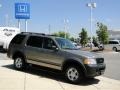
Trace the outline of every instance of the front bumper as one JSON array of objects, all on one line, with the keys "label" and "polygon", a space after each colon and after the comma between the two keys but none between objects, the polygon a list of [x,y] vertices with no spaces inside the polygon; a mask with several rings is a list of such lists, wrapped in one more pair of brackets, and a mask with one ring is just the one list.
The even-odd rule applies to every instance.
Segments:
[{"label": "front bumper", "polygon": [[90,64],[92,65],[85,65],[86,69],[86,77],[93,77],[98,76],[104,74],[106,66],[105,64],[92,64],[94,65]]}]

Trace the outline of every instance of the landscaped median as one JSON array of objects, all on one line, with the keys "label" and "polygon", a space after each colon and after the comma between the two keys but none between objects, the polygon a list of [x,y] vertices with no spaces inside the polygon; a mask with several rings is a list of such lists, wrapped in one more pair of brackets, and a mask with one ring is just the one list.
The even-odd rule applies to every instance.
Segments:
[{"label": "landscaped median", "polygon": [[101,50],[97,47],[92,47],[92,49],[89,47],[84,47],[80,49],[84,51],[85,51],[98,52],[115,52],[113,50],[107,49]]}]

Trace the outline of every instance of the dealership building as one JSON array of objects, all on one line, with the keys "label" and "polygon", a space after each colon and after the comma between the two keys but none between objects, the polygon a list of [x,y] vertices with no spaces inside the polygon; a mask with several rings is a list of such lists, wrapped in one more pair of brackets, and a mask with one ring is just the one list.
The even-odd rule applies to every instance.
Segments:
[{"label": "dealership building", "polygon": [[120,40],[120,29],[115,29],[117,30],[108,30],[109,38],[111,40],[116,39]]}]

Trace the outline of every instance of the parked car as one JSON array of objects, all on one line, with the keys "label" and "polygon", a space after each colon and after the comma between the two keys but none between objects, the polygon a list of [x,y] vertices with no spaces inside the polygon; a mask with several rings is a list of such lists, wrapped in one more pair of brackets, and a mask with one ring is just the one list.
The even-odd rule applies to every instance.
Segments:
[{"label": "parked car", "polygon": [[104,50],[104,45],[100,43],[98,45],[99,50]]},{"label": "parked car", "polygon": [[27,65],[29,64],[33,64],[42,66],[58,70],[62,71],[66,78],[66,79],[72,83],[77,83],[81,81],[84,77],[93,77],[98,76],[103,74],[105,70],[105,67],[104,58],[103,58],[92,53],[93,52],[82,51],[76,48],[72,43],[72,42],[66,39],[58,37],[43,34],[35,33],[28,33],[22,32],[14,37],[9,46],[9,48],[7,54],[8,57],[14,59],[14,67],[19,70],[24,70]]},{"label": "parked car", "polygon": [[72,43],[79,49],[81,49],[82,46],[74,42]]},{"label": "parked car", "polygon": [[110,49],[111,49],[116,52],[119,50],[120,50],[120,41],[118,40],[109,40],[109,42],[106,46],[105,44],[105,48]]},{"label": "parked car", "polygon": [[89,43],[86,44],[86,47],[91,47],[91,44],[93,48],[94,46],[94,44],[89,42]]}]

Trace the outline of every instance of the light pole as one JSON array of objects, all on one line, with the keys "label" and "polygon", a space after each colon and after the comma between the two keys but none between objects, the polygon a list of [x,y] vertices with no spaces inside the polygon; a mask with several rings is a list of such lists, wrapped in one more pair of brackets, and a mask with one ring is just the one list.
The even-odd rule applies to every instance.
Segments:
[{"label": "light pole", "polygon": [[68,19],[64,19],[64,25],[65,37],[64,37],[66,40],[68,31],[68,26],[69,20]]},{"label": "light pole", "polygon": [[92,12],[93,8],[96,8],[96,3],[92,2],[94,3],[90,2],[92,3],[88,3],[87,6],[88,7],[90,7],[90,33],[91,37],[90,42],[90,47],[92,50],[92,24],[93,18],[92,17],[93,13]]}]

